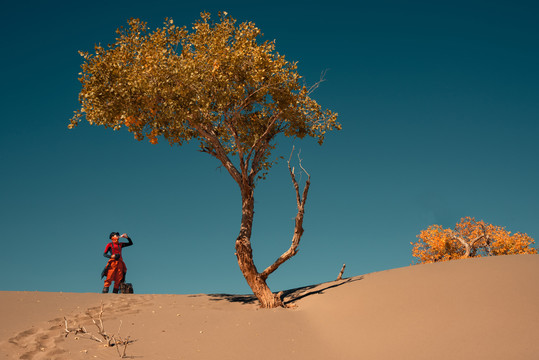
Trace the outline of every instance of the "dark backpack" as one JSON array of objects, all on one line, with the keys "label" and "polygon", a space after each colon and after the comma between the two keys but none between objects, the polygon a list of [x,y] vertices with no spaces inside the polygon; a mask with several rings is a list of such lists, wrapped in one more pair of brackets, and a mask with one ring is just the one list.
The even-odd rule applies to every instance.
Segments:
[{"label": "dark backpack", "polygon": [[127,283],[123,282],[120,285],[120,290],[119,292],[123,294],[132,294],[134,293],[133,289],[133,285],[131,283]]}]

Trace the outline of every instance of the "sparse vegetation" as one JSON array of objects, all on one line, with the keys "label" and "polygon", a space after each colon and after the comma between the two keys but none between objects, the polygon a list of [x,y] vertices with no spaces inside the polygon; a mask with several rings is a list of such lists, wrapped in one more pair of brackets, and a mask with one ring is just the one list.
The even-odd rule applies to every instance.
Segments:
[{"label": "sparse vegetation", "polygon": [[[93,315],[88,309],[87,314],[97,328],[99,337],[86,330],[84,326],[78,325],[75,327],[69,327],[67,318],[64,317],[65,327],[65,338],[72,332],[77,340],[79,334],[89,339],[102,343],[108,347],[115,347],[120,357],[125,359],[127,347],[132,341],[128,335],[127,339],[120,336],[122,322],[120,319],[120,324],[116,334],[110,335],[106,332],[102,318],[104,310],[104,304],[102,304],[96,320],[96,315]],[[123,350],[120,350],[121,346]]]},{"label": "sparse vegetation", "polygon": [[412,255],[417,258],[417,263],[428,263],[473,257],[520,254],[537,254],[537,249],[533,247],[535,240],[525,233],[516,233],[512,234],[503,227],[488,224],[481,220],[477,221],[471,217],[465,217],[452,229],[445,229],[440,225],[432,225],[417,236],[419,240],[412,244],[413,248]]}]

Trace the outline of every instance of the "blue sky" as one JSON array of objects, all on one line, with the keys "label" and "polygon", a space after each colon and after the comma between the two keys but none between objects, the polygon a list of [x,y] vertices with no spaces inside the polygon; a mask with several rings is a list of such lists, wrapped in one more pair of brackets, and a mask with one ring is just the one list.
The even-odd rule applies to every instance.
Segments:
[{"label": "blue sky", "polygon": [[[410,243],[422,229],[436,223],[450,228],[466,215],[539,238],[539,142],[539,9],[534,1],[405,1],[348,2],[276,1],[270,3],[199,1],[30,2],[6,4],[0,16],[2,57],[0,160],[0,290],[92,292],[101,290],[100,272],[105,264],[102,254],[111,231],[127,232],[136,244],[124,251],[129,278],[138,293],[249,293],[234,256],[234,242],[239,230],[241,207],[238,187],[213,157],[196,152],[196,144],[174,148],[135,141],[130,134],[82,124],[74,130],[67,130],[68,121],[78,104],[80,57],[77,50],[92,50],[94,43],[112,43],[116,29],[132,17],[139,17],[155,28],[168,16],[179,25],[191,25],[202,11],[225,11],[240,21],[254,21],[268,40],[276,39],[277,50],[291,61],[299,61],[299,71],[310,85],[327,69],[326,80],[313,96],[322,105],[337,112],[344,130],[330,134],[322,148],[312,140],[279,139],[276,155],[288,156],[293,145],[302,150],[303,164],[312,176],[300,252],[269,278],[270,287],[276,291],[333,280],[346,262],[345,277],[405,266],[413,262]],[[257,188],[253,240],[255,261],[261,271],[288,248],[292,236],[295,199],[285,162],[280,162]]]}]

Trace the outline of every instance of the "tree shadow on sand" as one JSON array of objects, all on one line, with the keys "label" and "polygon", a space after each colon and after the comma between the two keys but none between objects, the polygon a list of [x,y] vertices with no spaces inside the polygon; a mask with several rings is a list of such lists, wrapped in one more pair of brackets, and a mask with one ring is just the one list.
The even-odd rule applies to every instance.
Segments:
[{"label": "tree shadow on sand", "polygon": [[[356,281],[362,280],[365,276],[358,276],[328,283],[319,284],[306,286],[283,291],[281,297],[285,305],[291,305],[296,302],[309,296],[322,294],[327,290],[341,286]],[[209,294],[210,297],[210,301],[227,301],[232,303],[251,304],[257,304],[258,302],[257,298],[253,295],[215,294]]]}]

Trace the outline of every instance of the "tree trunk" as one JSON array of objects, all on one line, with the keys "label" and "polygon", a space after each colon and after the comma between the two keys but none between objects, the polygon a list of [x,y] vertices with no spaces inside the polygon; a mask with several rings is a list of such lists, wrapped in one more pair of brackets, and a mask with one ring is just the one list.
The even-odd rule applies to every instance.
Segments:
[{"label": "tree trunk", "polygon": [[454,233],[453,233],[452,237],[457,240],[463,245],[465,252],[462,258],[464,258],[475,257],[477,249],[475,245],[478,241],[485,237],[485,233],[479,236],[472,240],[466,239]]},{"label": "tree trunk", "polygon": [[281,298],[282,293],[274,294],[269,288],[266,282],[267,277],[271,274],[285,262],[297,254],[300,241],[304,231],[302,226],[304,214],[305,205],[310,185],[310,176],[307,172],[301,165],[301,158],[299,164],[302,170],[308,175],[302,195],[300,192],[299,185],[296,180],[294,170],[290,165],[290,159],[288,160],[288,167],[295,190],[298,212],[296,216],[294,233],[291,245],[275,262],[266,268],[263,272],[259,272],[254,264],[251,243],[251,237],[254,214],[254,185],[252,182],[252,177],[247,176],[247,171],[242,170],[242,175],[239,183],[242,199],[242,216],[240,232],[235,245],[238,262],[241,271],[253,293],[258,299],[262,308],[266,308],[285,307]]},{"label": "tree trunk", "polygon": [[251,236],[254,212],[254,207],[253,188],[245,186],[241,191],[242,195],[242,217],[240,233],[236,241],[236,254],[239,266],[241,271],[253,293],[258,299],[262,308],[274,308],[284,306],[279,294],[274,294],[268,286],[265,279],[258,271],[254,263],[250,238]]}]

